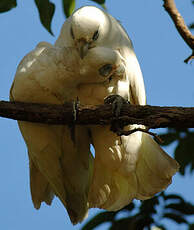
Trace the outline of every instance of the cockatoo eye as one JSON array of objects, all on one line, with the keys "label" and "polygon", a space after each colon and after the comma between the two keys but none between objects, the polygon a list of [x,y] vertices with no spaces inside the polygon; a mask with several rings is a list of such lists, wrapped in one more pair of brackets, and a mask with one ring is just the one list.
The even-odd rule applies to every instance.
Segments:
[{"label": "cockatoo eye", "polygon": [[113,66],[111,64],[107,64],[103,66],[99,69],[99,74],[104,77],[108,77],[111,73],[113,69]]},{"label": "cockatoo eye", "polygon": [[75,38],[72,27],[70,29],[70,33],[72,38],[75,39]]},{"label": "cockatoo eye", "polygon": [[95,41],[98,39],[99,35],[99,31],[98,30],[94,32],[92,39]]}]

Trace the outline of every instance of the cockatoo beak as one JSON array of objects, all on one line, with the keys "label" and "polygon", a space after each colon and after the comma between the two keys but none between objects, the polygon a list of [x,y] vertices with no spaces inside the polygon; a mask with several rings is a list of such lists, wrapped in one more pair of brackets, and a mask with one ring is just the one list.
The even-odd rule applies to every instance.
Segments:
[{"label": "cockatoo beak", "polygon": [[87,54],[90,47],[89,48],[90,44],[84,40],[80,40],[77,44],[77,49],[79,53],[81,59],[83,59]]}]

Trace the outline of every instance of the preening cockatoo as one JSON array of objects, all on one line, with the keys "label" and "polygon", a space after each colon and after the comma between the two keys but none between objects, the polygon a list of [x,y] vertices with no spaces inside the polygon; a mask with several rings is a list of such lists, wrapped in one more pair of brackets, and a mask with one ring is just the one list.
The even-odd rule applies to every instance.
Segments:
[{"label": "preening cockatoo", "polygon": [[[89,206],[88,197],[88,193],[90,188],[93,170],[93,157],[90,151],[90,146],[91,140],[88,134],[88,128],[81,126],[75,126],[75,142],[71,138],[71,132],[67,126],[41,124],[19,121],[18,123],[22,134],[27,145],[30,163],[30,180],[32,200],[35,208],[39,209],[42,201],[50,205],[52,201],[54,194],[58,196],[66,208],[73,224],[80,222],[87,216]],[[79,56],[76,48],[67,47],[57,48],[46,42],[42,42],[31,52],[24,57],[18,67],[10,93],[10,100],[14,101],[62,104],[67,101],[71,101],[76,100],[78,90],[81,84],[88,83],[108,84],[110,78],[116,74],[118,79],[123,72],[124,68],[118,52],[108,48],[98,47],[90,50],[87,55],[82,61]]]},{"label": "preening cockatoo", "polygon": [[[133,133],[129,136],[123,136],[119,137],[108,129],[110,127],[92,126],[90,128],[95,151],[94,172],[91,187],[89,193],[89,207],[98,207],[112,211],[120,209],[129,203],[135,198],[142,200],[147,199],[164,189],[171,183],[171,178],[177,171],[179,167],[178,163],[164,152],[160,147],[148,134],[140,132]],[[108,85],[92,84],[82,84],[78,93],[79,100],[84,104],[98,104],[103,103],[104,98],[112,94],[117,94],[128,100],[132,104],[146,105],[146,99],[143,78],[136,56],[133,49],[132,43],[127,34],[119,22],[110,15],[93,6],[87,6],[79,9],[70,17],[66,21],[63,25],[60,35],[55,44],[58,47],[75,47],[83,60],[87,57],[87,53],[95,47],[106,47],[118,52],[125,68],[125,74],[120,78],[112,78]],[[136,125],[132,125],[125,128],[128,129],[133,129]]]}]

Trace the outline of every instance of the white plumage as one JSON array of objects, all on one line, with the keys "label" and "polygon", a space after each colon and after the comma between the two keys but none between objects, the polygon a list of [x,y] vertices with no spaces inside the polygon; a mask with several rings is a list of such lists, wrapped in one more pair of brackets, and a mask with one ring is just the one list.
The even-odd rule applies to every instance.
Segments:
[{"label": "white plumage", "polygon": [[[50,205],[54,194],[58,196],[66,208],[73,224],[80,222],[87,216],[88,207],[98,207],[113,211],[120,209],[129,203],[135,198],[143,200],[151,197],[156,193],[164,189],[171,183],[171,179],[178,169],[178,163],[164,152],[160,147],[148,134],[137,132],[128,136],[119,137],[109,130],[109,126],[92,126],[88,127],[80,126],[75,126],[75,144],[71,139],[70,130],[65,126],[53,126],[23,122],[18,122],[21,131],[27,145],[30,160],[31,188],[32,199],[35,207],[39,208],[43,201]],[[66,101],[73,101],[78,97],[82,104],[94,105],[103,103],[105,97],[114,94],[118,94],[134,104],[146,105],[145,92],[142,74],[130,40],[123,28],[112,16],[93,6],[87,6],[77,10],[72,16],[67,19],[62,28],[61,33],[54,46],[45,42],[41,43],[23,59],[18,68],[10,95],[11,100],[29,102],[62,104]],[[95,152],[95,160],[90,152],[90,143],[94,144]],[[125,129],[133,129],[136,125],[131,125]]]},{"label": "white plumage", "polygon": [[[54,194],[58,196],[62,202],[66,207],[72,222],[75,223],[82,221],[87,215],[88,205],[88,192],[91,182],[93,163],[93,158],[90,152],[90,139],[87,127],[75,126],[75,143],[71,140],[71,136],[69,128],[65,126],[46,125],[20,121],[18,123],[23,136],[28,148],[28,152],[30,160],[30,170],[31,190],[32,198],[35,208],[40,208],[41,202],[45,201],[47,204],[51,204]],[[63,48],[55,47],[48,43],[42,42],[31,52],[25,56],[18,67],[16,74],[10,93],[10,99],[16,101],[61,104],[67,101],[72,101],[77,99],[77,89],[85,82],[93,84],[95,82],[102,84],[107,84],[109,76],[120,66],[118,53],[112,50],[102,47],[91,49],[85,59],[80,59],[76,49],[63,47]],[[112,66],[112,70],[105,76],[99,76],[99,69],[108,63]],[[102,53],[104,58],[98,55]]]},{"label": "white plumage", "polygon": [[[151,137],[144,133],[137,132],[129,136],[123,136],[120,138],[110,131],[108,127],[96,126],[98,127],[91,127],[92,135],[95,151],[94,174],[90,191],[89,198],[90,207],[97,207],[104,208],[108,210],[118,210],[130,202],[133,198],[142,199],[148,199],[156,193],[166,188],[171,182],[171,177],[178,169],[178,163],[167,155]],[[133,104],[145,105],[146,101],[145,92],[142,74],[130,40],[123,28],[112,16],[93,6],[89,6],[78,9],[64,24],[62,28],[61,33],[55,45],[59,47],[68,46],[76,47],[81,56],[85,55],[87,49],[103,46],[118,51],[125,66],[125,73],[121,79],[113,79],[108,86],[85,85],[80,89],[79,96],[82,103],[90,104],[103,103],[104,97],[113,94],[118,94],[128,100]],[[135,125],[126,127],[133,130]],[[98,39],[93,38],[98,31]]]}]

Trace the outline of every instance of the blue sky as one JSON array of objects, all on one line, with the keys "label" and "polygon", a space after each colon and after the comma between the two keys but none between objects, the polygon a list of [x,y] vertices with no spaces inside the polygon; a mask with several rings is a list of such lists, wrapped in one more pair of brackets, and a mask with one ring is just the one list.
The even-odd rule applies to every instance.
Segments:
[{"label": "blue sky", "polygon": [[[133,42],[135,49],[144,77],[147,94],[147,103],[151,105],[182,106],[194,106],[194,77],[193,64],[184,65],[183,60],[190,55],[191,51],[180,37],[177,32],[169,17],[162,7],[162,1],[149,1],[145,0],[137,1],[131,1],[125,0],[121,1],[107,0],[107,4],[108,12],[118,19],[126,29]],[[55,199],[51,207],[43,205],[39,211],[34,210],[31,200],[29,186],[29,178],[28,161],[26,147],[17,126],[16,121],[0,118],[0,179],[1,183],[0,198],[0,229],[7,230],[27,230],[42,229],[75,230],[80,229],[80,225],[73,227],[68,218],[65,210],[59,200]],[[18,1],[18,7],[7,13],[0,14],[0,29],[1,33],[0,40],[0,100],[8,100],[9,91],[17,66],[24,55],[34,48],[39,41],[47,41],[53,43],[58,35],[64,18],[61,8],[60,1],[54,1],[57,5],[52,27],[55,37],[53,37],[44,29],[40,23],[37,11],[32,0],[26,1]],[[168,192],[175,192],[184,196],[186,200],[194,202],[193,190],[194,186],[194,176],[189,174],[183,178],[179,175],[176,175],[173,180],[173,184],[168,188]],[[177,6],[188,24],[194,21],[193,14],[193,8],[190,1],[177,1]],[[91,1],[78,0],[77,7],[88,4],[93,5]],[[170,155],[173,151],[174,145],[165,149]],[[89,215],[89,218],[95,214],[99,210],[92,210]],[[184,229],[184,226],[179,226],[175,229]],[[102,230],[106,228],[105,227],[98,228]],[[119,6],[118,2],[123,2]]]}]

